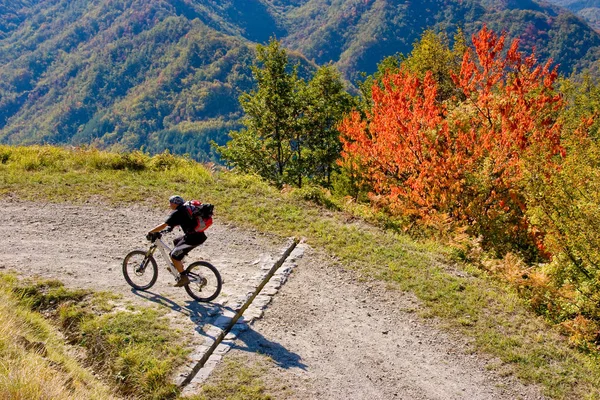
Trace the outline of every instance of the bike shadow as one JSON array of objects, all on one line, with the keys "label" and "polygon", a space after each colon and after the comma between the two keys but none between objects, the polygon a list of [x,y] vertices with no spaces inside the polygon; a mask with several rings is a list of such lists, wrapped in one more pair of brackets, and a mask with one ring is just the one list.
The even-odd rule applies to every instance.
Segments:
[{"label": "bike shadow", "polygon": [[[192,322],[196,324],[195,330],[200,335],[215,340],[216,338],[205,331],[204,328],[208,325],[212,325],[217,326],[216,321],[223,316],[226,312],[235,313],[235,309],[215,303],[201,303],[193,301],[186,301],[186,305],[182,305],[157,293],[149,291],[139,291],[132,288],[132,293],[140,297],[159,305],[188,316]],[[233,341],[227,341],[231,349],[266,355],[279,367],[284,369],[299,368],[303,370],[307,370],[307,365],[301,362],[301,356],[289,350],[279,343],[268,339],[248,325],[245,326],[248,328],[241,332],[236,332],[236,339]]]},{"label": "bike shadow", "polygon": [[161,306],[169,308],[173,311],[178,312],[190,317],[196,324],[200,318],[208,321],[212,316],[216,314],[218,309],[223,308],[219,304],[207,302],[208,303],[189,302],[184,306],[158,293],[146,290],[144,291],[133,289],[130,291],[137,296]]}]

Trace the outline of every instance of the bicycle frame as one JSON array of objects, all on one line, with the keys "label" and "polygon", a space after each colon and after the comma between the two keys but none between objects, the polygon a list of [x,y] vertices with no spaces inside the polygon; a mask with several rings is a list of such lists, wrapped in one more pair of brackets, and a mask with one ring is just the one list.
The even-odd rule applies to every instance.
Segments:
[{"label": "bicycle frame", "polygon": [[163,242],[161,238],[157,238],[151,245],[146,255],[147,256],[153,255],[156,249],[158,248],[163,258],[167,264],[168,270],[173,276],[177,280],[179,273],[173,264],[170,256],[169,255],[172,249],[167,245]]},{"label": "bicycle frame", "polygon": [[[148,290],[157,282],[158,274],[158,264],[155,255],[157,247],[167,265],[167,269],[177,282],[181,279],[181,275],[175,266],[173,260],[170,256],[172,249],[161,239],[163,234],[171,231],[169,230],[164,230],[152,235],[148,234],[146,238],[152,241],[152,242],[147,250],[134,250],[129,252],[123,260],[122,267],[126,282],[136,290]],[[190,296],[197,301],[206,302],[212,300],[218,296],[222,287],[222,279],[218,271],[213,265],[206,261],[196,261],[184,268],[189,282],[184,285],[185,289]],[[149,269],[149,274],[144,276],[146,269]]]}]

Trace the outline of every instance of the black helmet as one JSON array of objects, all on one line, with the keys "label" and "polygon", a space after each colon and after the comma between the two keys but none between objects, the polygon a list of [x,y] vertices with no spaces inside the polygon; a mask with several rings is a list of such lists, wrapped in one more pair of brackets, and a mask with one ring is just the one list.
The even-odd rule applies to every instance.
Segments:
[{"label": "black helmet", "polygon": [[174,195],[169,198],[169,202],[178,205],[183,205],[185,201],[184,200],[181,196],[175,195]]}]

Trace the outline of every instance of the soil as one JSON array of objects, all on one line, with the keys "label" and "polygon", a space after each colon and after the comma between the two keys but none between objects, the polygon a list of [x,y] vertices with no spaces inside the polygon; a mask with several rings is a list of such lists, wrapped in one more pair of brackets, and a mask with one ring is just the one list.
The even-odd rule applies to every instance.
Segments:
[{"label": "soil", "polygon": [[[271,359],[265,379],[273,390],[274,398],[317,399],[543,399],[539,388],[521,383],[498,367],[501,363],[473,351],[467,340],[437,327],[435,321],[424,321],[416,315],[420,303],[412,296],[367,280],[333,262],[321,250],[308,248],[296,264],[290,277],[274,296],[261,318],[253,321],[248,330],[240,334],[226,357],[245,357],[250,362],[263,362],[265,353]],[[266,257],[276,259],[285,247],[288,240],[219,223],[218,217],[208,232],[209,240],[188,256],[188,260],[205,259],[217,266],[224,278],[223,292],[214,303],[204,304],[193,302],[183,289],[173,287],[174,279],[165,270],[163,261],[159,260],[159,281],[149,292],[135,292],[127,285],[121,274],[121,260],[131,250],[148,246],[144,233],[163,221],[170,210],[154,210],[141,205],[129,207],[112,207],[95,204],[36,204],[4,198],[0,202],[3,211],[0,223],[0,269],[17,271],[20,275],[59,279],[68,286],[118,293],[138,306],[157,305],[165,308],[179,329],[190,334],[192,346],[202,344],[202,334],[218,315],[255,288],[257,273],[257,261]]]}]

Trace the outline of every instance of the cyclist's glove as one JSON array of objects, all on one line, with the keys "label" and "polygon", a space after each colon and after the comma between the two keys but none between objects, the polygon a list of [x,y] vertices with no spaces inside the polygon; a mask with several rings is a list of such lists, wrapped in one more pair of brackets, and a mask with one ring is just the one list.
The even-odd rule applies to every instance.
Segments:
[{"label": "cyclist's glove", "polygon": [[150,232],[146,235],[146,239],[150,241],[155,241],[157,237],[157,232]]}]

